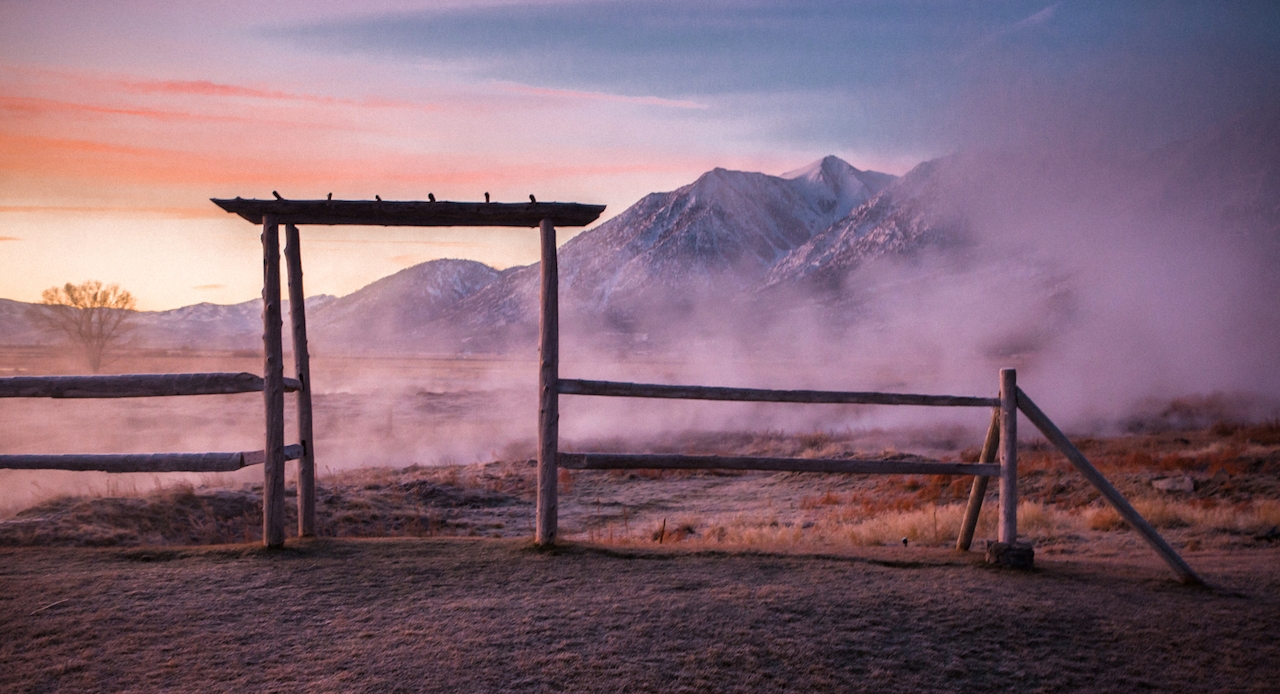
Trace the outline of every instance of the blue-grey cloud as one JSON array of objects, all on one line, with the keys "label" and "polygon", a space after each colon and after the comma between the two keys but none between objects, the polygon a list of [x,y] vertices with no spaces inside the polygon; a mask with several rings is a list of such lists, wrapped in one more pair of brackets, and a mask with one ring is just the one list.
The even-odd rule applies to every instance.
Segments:
[{"label": "blue-grey cloud", "polygon": [[670,98],[733,99],[748,95],[803,109],[803,94],[824,94],[823,106],[799,119],[818,138],[850,128],[849,109],[861,111],[859,132],[876,139],[939,143],[1020,137],[1038,129],[1084,129],[1127,137],[1168,138],[1261,101],[1280,83],[1280,6],[1259,2],[1131,2],[1012,0],[1005,2],[711,2],[593,2],[483,7],[384,15],[272,30],[315,49],[383,54],[394,59],[429,60],[476,78],[513,81],[538,86]]},{"label": "blue-grey cloud", "polygon": [[852,84],[892,84],[929,75],[971,42],[1044,6],[1038,1],[967,6],[953,3],[845,2],[732,3],[630,2],[598,2],[461,9],[393,15],[293,28],[285,33],[314,45],[416,57],[469,66],[479,74],[538,84],[671,95],[790,89],[822,89]]}]

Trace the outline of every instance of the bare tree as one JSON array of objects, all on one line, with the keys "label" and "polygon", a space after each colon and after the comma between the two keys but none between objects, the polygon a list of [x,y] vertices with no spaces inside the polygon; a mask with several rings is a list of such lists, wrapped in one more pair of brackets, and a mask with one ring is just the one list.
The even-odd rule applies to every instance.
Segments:
[{"label": "bare tree", "polygon": [[61,287],[53,287],[43,291],[41,303],[32,308],[32,315],[43,328],[63,335],[81,348],[92,372],[97,373],[101,367],[104,356],[128,331],[136,302],[132,295],[115,284],[104,286],[100,281],[92,280],[78,285],[68,283]]}]

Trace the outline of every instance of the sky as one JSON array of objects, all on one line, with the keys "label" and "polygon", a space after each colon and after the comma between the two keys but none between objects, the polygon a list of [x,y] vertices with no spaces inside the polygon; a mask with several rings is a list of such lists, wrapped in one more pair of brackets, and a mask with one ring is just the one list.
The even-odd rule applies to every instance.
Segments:
[{"label": "sky", "polygon": [[[833,153],[858,167],[902,175],[919,162],[968,148],[1023,147],[1044,140],[1138,153],[1159,146],[1280,94],[1280,8],[1264,2],[855,2],[400,2],[212,2],[0,0],[0,298],[35,302],[45,287],[93,279],[119,284],[136,295],[140,309],[161,310],[200,302],[235,303],[256,298],[262,286],[259,229],[212,206],[210,197],[304,198],[383,199],[512,200],[572,201],[607,205],[606,220],[650,192],[672,190],[717,166],[779,174]],[[536,261],[537,233],[521,230],[308,227],[302,230],[307,292],[342,295],[410,265],[441,257],[467,257],[502,268]],[[561,230],[562,242],[581,230]]]}]

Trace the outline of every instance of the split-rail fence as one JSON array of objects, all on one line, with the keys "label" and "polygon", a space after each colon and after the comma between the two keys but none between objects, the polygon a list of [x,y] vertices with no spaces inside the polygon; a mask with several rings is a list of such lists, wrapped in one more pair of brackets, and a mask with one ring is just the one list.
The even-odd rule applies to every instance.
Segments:
[{"label": "split-rail fence", "polygon": [[[605,207],[572,203],[491,203],[289,200],[216,199],[212,202],[262,228],[263,260],[264,377],[242,373],[0,378],[0,397],[108,398],[264,392],[266,438],[264,450],[247,452],[90,455],[0,455],[0,468],[132,471],[227,471],[264,463],[264,544],[274,548],[284,544],[284,461],[300,459],[298,476],[299,536],[315,534],[315,458],[302,269],[297,225],[537,227],[540,231],[541,261],[538,448],[535,542],[547,546],[557,542],[557,469],[719,469],[874,474],[941,474],[974,476],[956,548],[969,550],[990,477],[999,478],[998,541],[1013,544],[1017,538],[1017,414],[1020,410],[1100,492],[1185,583],[1201,583],[1195,572],[1017,385],[1015,369],[1001,369],[998,397],[803,390],[781,390],[631,383],[560,378],[556,226],[584,226],[596,220]],[[560,395],[754,402],[992,408],[991,422],[977,463],[908,461],[560,452],[558,437]],[[284,224],[296,378],[285,378],[283,370],[279,227]],[[297,392],[300,443],[285,445],[283,400],[285,391]]]}]

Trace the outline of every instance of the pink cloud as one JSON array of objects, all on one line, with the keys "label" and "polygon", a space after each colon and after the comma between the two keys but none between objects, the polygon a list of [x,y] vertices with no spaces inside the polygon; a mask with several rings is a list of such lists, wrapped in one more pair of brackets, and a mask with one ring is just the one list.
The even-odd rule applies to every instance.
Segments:
[{"label": "pink cloud", "polygon": [[181,120],[223,122],[254,122],[250,119],[239,116],[225,116],[145,108],[128,108],[112,107],[28,97],[0,96],[0,109],[37,116],[45,116],[76,112],[110,115],[119,115],[141,117],[169,121]]},{"label": "pink cloud", "polygon": [[437,109],[435,105],[379,98],[354,99],[308,94],[304,94],[236,85],[216,83],[208,80],[114,80],[117,84],[127,91],[146,94],[174,94],[196,96],[246,98],[301,102],[319,104],[382,108],[400,108],[432,111]]},{"label": "pink cloud", "polygon": [[499,82],[499,88],[505,91],[520,94],[556,98],[571,99],[592,100],[687,109],[709,109],[708,105],[686,100],[674,100],[651,96],[632,96],[598,92],[534,87],[520,84]]}]

